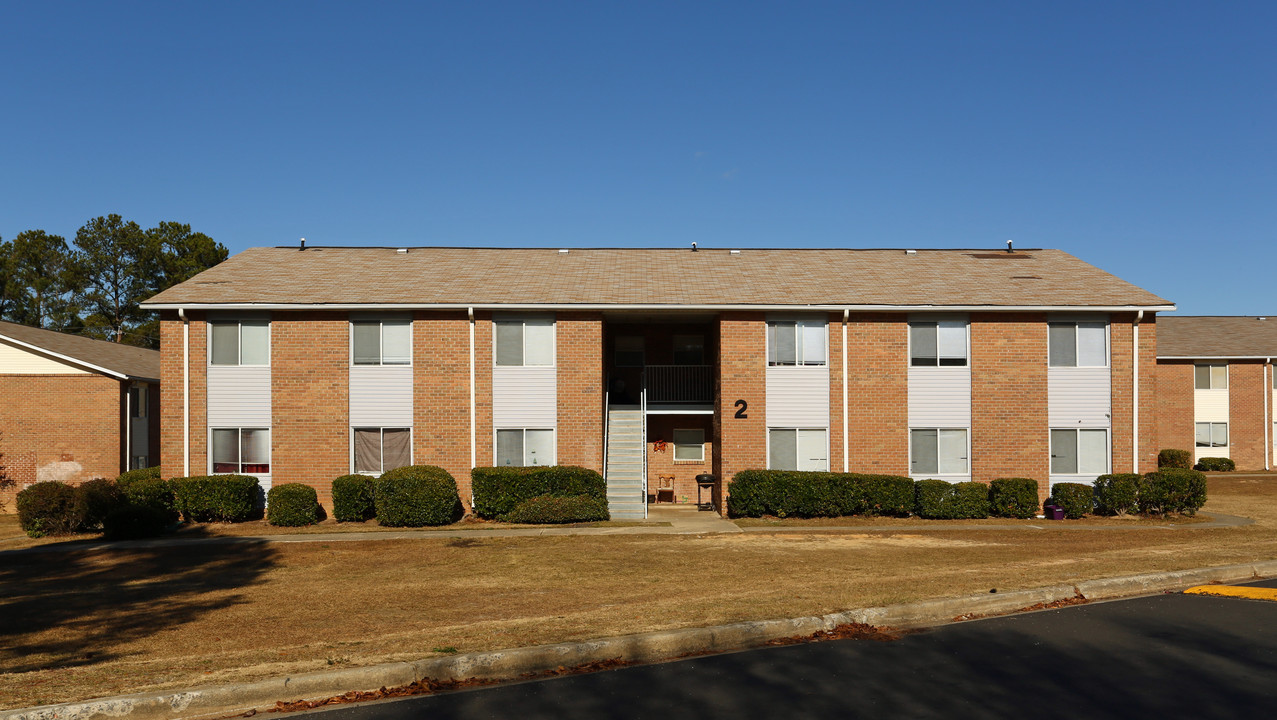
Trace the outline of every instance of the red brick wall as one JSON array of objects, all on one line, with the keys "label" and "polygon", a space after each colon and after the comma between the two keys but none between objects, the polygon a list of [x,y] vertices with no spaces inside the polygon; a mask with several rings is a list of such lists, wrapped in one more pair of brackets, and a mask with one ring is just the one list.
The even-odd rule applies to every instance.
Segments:
[{"label": "red brick wall", "polygon": [[491,312],[475,312],[476,382],[476,467],[491,467],[494,463],[493,376],[494,355],[493,338],[494,329]]},{"label": "red brick wall", "polygon": [[[1132,472],[1133,374],[1135,369],[1133,361],[1133,339],[1135,314],[1113,314],[1110,325],[1112,404],[1111,431],[1113,472]],[[1157,442],[1157,395],[1158,391],[1156,357],[1156,324],[1154,316],[1146,315],[1139,325],[1140,423],[1140,472],[1148,472],[1156,469],[1158,451]]]},{"label": "red brick wall", "polygon": [[[724,492],[733,475],[743,469],[767,467],[767,436],[765,422],[765,318],[761,312],[725,312],[720,315],[719,348],[718,356],[721,360],[719,376],[719,437],[721,457],[716,466],[721,488]],[[746,418],[737,418],[736,400],[746,400]]]},{"label": "red brick wall", "polygon": [[160,384],[150,383],[148,389],[148,442],[149,464],[155,466],[160,464],[161,446],[162,405],[161,392]]},{"label": "red brick wall", "polygon": [[604,413],[603,322],[601,313],[580,313],[560,312],[556,318],[557,439],[557,463],[563,465],[576,465],[601,471],[603,467],[604,439]]},{"label": "red brick wall", "polygon": [[331,480],[349,472],[349,321],[346,313],[322,312],[275,313],[271,323],[272,484],[303,483],[315,488],[323,504],[331,510]]},{"label": "red brick wall", "polygon": [[1265,437],[1264,402],[1267,397],[1265,389],[1263,361],[1232,361],[1229,366],[1229,456],[1236,464],[1238,470],[1263,470],[1265,465]]},{"label": "red brick wall", "polygon": [[121,462],[123,408],[120,381],[97,374],[68,375],[0,375],[0,396],[7,399],[0,406],[0,460],[16,487],[0,496],[7,512],[14,512],[13,495],[36,481],[56,480],[75,484],[98,477],[116,477],[123,469]]},{"label": "red brick wall", "polygon": [[1195,448],[1194,404],[1194,364],[1190,361],[1164,361],[1158,361],[1156,368],[1156,418],[1157,436],[1154,451],[1165,449],[1178,449],[1193,452]]},{"label": "red brick wall", "polygon": [[[848,386],[849,468],[852,472],[881,473],[907,475],[909,469],[908,446],[908,327],[907,316],[902,314],[862,313],[849,316],[847,352],[849,360],[847,379]],[[836,400],[841,403],[841,389]],[[841,433],[836,441],[841,447]]]},{"label": "red brick wall", "polygon": [[[184,476],[183,421],[183,322],[174,312],[166,311],[161,314],[161,384],[165,391],[161,394],[159,420],[160,430],[159,457],[162,475],[167,478]],[[190,457],[190,474],[197,475],[207,472],[206,444],[207,440],[207,325],[204,314],[199,312],[186,312],[189,321]]]},{"label": "red brick wall", "polygon": [[829,453],[829,470],[840,473],[843,469],[844,446],[843,439],[843,389],[845,381],[843,371],[842,316],[840,312],[828,316],[828,356],[830,384]]},{"label": "red brick wall", "polygon": [[970,316],[972,443],[971,467],[974,480],[987,482],[1000,477],[1030,477],[1038,480],[1040,497],[1044,499],[1049,491],[1049,438],[1047,418],[1047,328],[1045,315],[1038,313],[974,313]]},{"label": "red brick wall", "polygon": [[[470,471],[469,322],[466,312],[417,312],[414,318],[413,357],[414,429],[414,463],[442,466],[456,478],[464,504],[469,505],[471,488]],[[484,354],[476,352],[476,365]],[[479,464],[488,464],[479,457]]]}]

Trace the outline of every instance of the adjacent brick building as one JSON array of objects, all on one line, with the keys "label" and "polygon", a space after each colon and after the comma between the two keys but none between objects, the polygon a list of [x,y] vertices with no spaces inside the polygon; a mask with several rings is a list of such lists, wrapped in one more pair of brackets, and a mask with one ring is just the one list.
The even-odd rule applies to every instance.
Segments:
[{"label": "adjacent brick building", "polygon": [[1153,469],[1158,448],[1158,314],[1172,304],[1060,251],[335,248],[250,249],[145,303],[161,313],[164,393],[161,461],[165,476],[237,471],[258,475],[263,481],[311,483],[326,504],[332,478],[351,472],[377,473],[400,463],[436,464],[450,470],[468,499],[470,467],[500,464],[577,464],[605,472],[615,517],[642,516],[651,500],[696,501],[697,475],[714,474],[720,483],[746,467],[885,472],[958,481],[1022,475],[1037,478],[1044,497],[1052,481],[1087,481],[1105,472]]},{"label": "adjacent brick building", "polygon": [[1168,316],[1158,321],[1161,327],[1157,349],[1157,434],[1159,447],[1192,450],[1196,457],[1231,457],[1239,470],[1270,470],[1274,457],[1274,379],[1273,358],[1277,356],[1277,319],[1254,316]]},{"label": "adjacent brick building", "polygon": [[152,421],[160,409],[160,352],[5,322],[0,322],[0,429],[0,463],[15,484],[3,497],[7,511],[13,512],[12,495],[38,481],[55,480],[74,484],[97,477],[115,477],[124,470],[159,464],[160,424]]}]

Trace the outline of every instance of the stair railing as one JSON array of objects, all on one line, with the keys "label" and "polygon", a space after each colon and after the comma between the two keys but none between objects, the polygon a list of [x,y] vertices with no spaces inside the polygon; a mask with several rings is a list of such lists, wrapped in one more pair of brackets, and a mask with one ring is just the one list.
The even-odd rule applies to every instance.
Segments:
[{"label": "stair railing", "polygon": [[607,476],[608,446],[610,435],[610,418],[609,414],[610,394],[610,390],[605,390],[605,401],[603,405],[603,429],[604,427],[602,474],[606,482]]},{"label": "stair railing", "polygon": [[648,493],[648,461],[646,449],[647,425],[647,416],[646,412],[647,402],[646,371],[644,372],[642,385],[640,406],[641,420],[642,474],[642,494],[641,498],[644,520],[648,517],[647,497]]}]

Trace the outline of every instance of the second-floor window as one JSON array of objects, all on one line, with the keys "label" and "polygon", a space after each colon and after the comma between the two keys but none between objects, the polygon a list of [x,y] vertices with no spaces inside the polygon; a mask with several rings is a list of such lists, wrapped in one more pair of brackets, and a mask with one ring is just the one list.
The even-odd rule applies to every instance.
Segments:
[{"label": "second-floor window", "polygon": [[352,359],[354,365],[411,365],[411,339],[412,329],[411,320],[405,319],[370,321],[352,321]]},{"label": "second-floor window", "polygon": [[910,365],[915,366],[964,366],[968,364],[967,353],[967,323],[962,320],[932,322],[910,322]]},{"label": "second-floor window", "polygon": [[797,321],[771,321],[767,322],[768,364],[772,366],[823,366],[827,363],[826,342],[826,324],[824,320],[801,320]]},{"label": "second-floor window", "polygon": [[269,346],[270,336],[268,319],[231,322],[211,322],[211,346],[210,357],[212,365],[231,366],[269,366],[270,351]]},{"label": "second-floor window", "polygon": [[550,319],[525,319],[523,320],[502,320],[494,321],[495,331],[495,362],[497,366],[554,366],[554,321]]},{"label": "second-floor window", "polygon": [[1210,364],[1208,365],[1194,365],[1194,373],[1195,389],[1201,390],[1214,389],[1228,389],[1228,366],[1224,364]]},{"label": "second-floor window", "polygon": [[1107,323],[1099,322],[1050,322],[1049,327],[1049,366],[1054,367],[1106,367],[1108,363],[1107,334]]}]

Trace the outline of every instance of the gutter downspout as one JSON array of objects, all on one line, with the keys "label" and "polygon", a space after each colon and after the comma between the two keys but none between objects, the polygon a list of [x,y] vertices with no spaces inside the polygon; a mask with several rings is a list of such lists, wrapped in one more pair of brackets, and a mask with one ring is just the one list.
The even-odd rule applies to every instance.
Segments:
[{"label": "gutter downspout", "polygon": [[178,308],[178,316],[183,322],[183,362],[182,366],[183,380],[183,477],[190,477],[190,414],[189,391],[189,320],[186,316],[183,308]]},{"label": "gutter downspout", "polygon": [[1140,324],[1144,315],[1144,310],[1140,309],[1137,314],[1133,326],[1133,433],[1132,442],[1133,456],[1132,460],[1133,466],[1132,472],[1136,474],[1140,473],[1139,462],[1139,409],[1140,405],[1139,384],[1139,334]]},{"label": "gutter downspout", "polygon": [[847,377],[848,371],[847,328],[849,313],[849,308],[844,308],[843,312],[841,345],[842,365],[842,421],[843,443],[843,473],[849,472],[849,432],[848,423],[849,419],[848,402],[848,381]]},{"label": "gutter downspout", "polygon": [[[467,311],[469,324],[469,409],[470,431],[470,469],[476,468],[477,454],[476,399],[475,343],[475,320],[473,307],[469,307]],[[474,503],[473,488],[471,488],[471,500],[472,508]]]},{"label": "gutter downspout", "polygon": [[1269,393],[1272,386],[1272,382],[1270,378],[1270,369],[1272,358],[1270,357],[1265,359],[1264,372],[1264,417],[1265,439],[1265,471],[1270,470],[1270,459],[1272,452],[1272,443],[1270,434],[1271,430],[1271,422],[1269,417],[1271,401]]},{"label": "gutter downspout", "polygon": [[132,396],[131,392],[132,380],[124,382],[125,394],[125,419],[124,417],[125,431],[124,462],[123,471],[127,471],[131,469],[131,456]]}]

